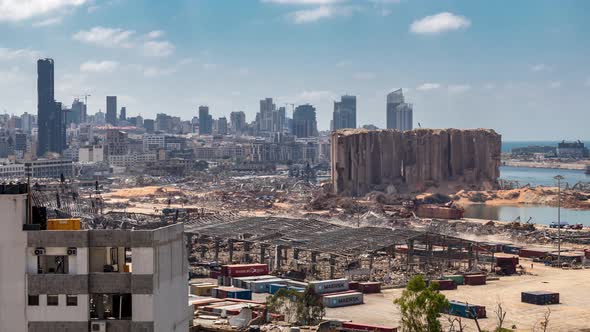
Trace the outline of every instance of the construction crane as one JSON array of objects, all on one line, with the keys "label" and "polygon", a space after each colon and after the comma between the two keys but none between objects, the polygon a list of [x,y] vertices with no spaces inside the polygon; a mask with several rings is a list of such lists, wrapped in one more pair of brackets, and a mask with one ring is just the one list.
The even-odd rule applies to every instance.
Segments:
[{"label": "construction crane", "polygon": [[93,95],[89,94],[83,94],[81,95],[74,95],[74,97],[78,98],[76,99],[80,99],[82,96],[84,99],[84,104],[87,105],[88,96],[89,97]]}]

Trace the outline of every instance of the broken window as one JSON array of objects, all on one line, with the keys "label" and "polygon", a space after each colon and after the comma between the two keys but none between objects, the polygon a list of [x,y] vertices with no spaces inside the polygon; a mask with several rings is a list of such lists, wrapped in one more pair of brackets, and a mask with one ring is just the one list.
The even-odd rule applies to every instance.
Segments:
[{"label": "broken window", "polygon": [[39,306],[39,295],[28,295],[28,305],[31,306]]},{"label": "broken window", "polygon": [[37,256],[37,260],[38,274],[68,274],[69,271],[68,266],[68,256],[60,255],[41,255]]},{"label": "broken window", "polygon": [[91,319],[104,320],[109,319],[130,320],[132,316],[132,294],[92,294],[90,298],[90,315]]},{"label": "broken window", "polygon": [[58,295],[47,295],[47,306],[58,306],[59,304],[59,300]]},{"label": "broken window", "polygon": [[102,272],[106,272],[110,273],[117,272],[121,273],[128,272],[129,269],[126,262],[130,260],[131,252],[128,248],[122,247],[91,247],[89,252],[90,268],[90,273]]}]

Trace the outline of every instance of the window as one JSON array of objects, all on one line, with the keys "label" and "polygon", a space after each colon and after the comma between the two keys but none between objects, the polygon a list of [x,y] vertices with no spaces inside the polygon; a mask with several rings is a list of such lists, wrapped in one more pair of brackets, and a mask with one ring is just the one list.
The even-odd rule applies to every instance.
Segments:
[{"label": "window", "polygon": [[28,305],[31,306],[39,306],[39,295],[28,295]]},{"label": "window", "polygon": [[77,295],[67,295],[66,298],[66,305],[69,306],[76,306],[78,305],[78,301]]},{"label": "window", "polygon": [[47,295],[47,305],[50,306],[58,306],[59,304],[58,295]]}]

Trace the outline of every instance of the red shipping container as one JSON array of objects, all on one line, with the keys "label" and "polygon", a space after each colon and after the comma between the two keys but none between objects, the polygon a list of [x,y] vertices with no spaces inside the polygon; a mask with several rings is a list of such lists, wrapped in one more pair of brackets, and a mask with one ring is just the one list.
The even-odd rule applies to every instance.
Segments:
[{"label": "red shipping container", "polygon": [[432,283],[438,284],[438,290],[452,290],[457,289],[457,287],[456,283],[452,280],[431,280],[431,284]]},{"label": "red shipping container", "polygon": [[359,282],[353,281],[349,281],[349,289],[352,290],[358,290],[359,288]]},{"label": "red shipping container", "polygon": [[397,328],[391,327],[380,326],[364,324],[361,324],[349,322],[343,322],[342,325],[342,329],[356,331],[363,331],[384,332],[397,332]]},{"label": "red shipping container", "polygon": [[268,265],[264,264],[240,264],[238,265],[226,265],[222,266],[222,275],[229,277],[244,277],[253,276],[268,275],[269,273]]},{"label": "red shipping container", "polygon": [[520,250],[518,254],[520,257],[531,258],[539,258],[547,256],[548,252],[548,250],[544,249],[530,249],[524,248]]},{"label": "red shipping container", "polygon": [[370,293],[380,293],[381,291],[381,283],[379,282],[363,282],[359,283],[359,290],[363,293],[369,294]]},{"label": "red shipping container", "polygon": [[213,279],[217,279],[220,275],[221,277],[221,271],[215,270],[210,270],[209,277]]},{"label": "red shipping container", "polygon": [[486,279],[487,279],[486,275],[465,275],[465,284],[468,285],[485,285],[486,283]]}]

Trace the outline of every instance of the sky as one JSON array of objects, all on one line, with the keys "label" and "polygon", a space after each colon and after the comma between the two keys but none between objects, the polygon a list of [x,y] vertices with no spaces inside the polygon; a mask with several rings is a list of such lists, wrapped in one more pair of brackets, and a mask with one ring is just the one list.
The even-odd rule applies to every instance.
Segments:
[{"label": "sky", "polygon": [[319,129],[329,129],[334,101],[344,94],[357,95],[357,125],[372,124],[384,128],[386,121],[386,93],[402,87],[407,101],[414,105],[414,125],[426,128],[493,128],[507,140],[590,139],[590,0],[505,0],[485,1],[463,0],[197,0],[0,0],[0,111],[11,114],[36,113],[36,59],[49,56],[55,60],[56,100],[70,105],[75,96],[89,94],[89,113],[106,109],[105,95],[116,95],[129,116],[140,114],[145,118],[153,118],[158,112],[176,115],[188,120],[197,114],[199,105],[209,105],[213,117],[229,116],[232,111],[244,111],[251,122],[259,108],[259,99],[273,97],[277,106],[286,106],[290,114],[292,104],[310,103],[316,106]]}]

